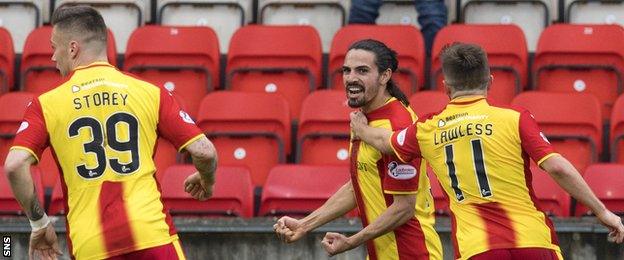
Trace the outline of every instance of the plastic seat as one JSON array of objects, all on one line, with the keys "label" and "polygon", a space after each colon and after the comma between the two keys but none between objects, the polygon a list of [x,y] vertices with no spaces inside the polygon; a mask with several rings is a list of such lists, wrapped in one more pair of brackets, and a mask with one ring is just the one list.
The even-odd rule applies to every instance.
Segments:
[{"label": "plastic seat", "polygon": [[15,55],[13,45],[13,41],[10,32],[4,28],[0,27],[0,94],[5,93],[9,91],[14,89],[14,65]]},{"label": "plastic seat", "polygon": [[610,148],[611,162],[624,163],[624,95],[621,95],[616,101],[612,111],[612,114],[610,122]]},{"label": "plastic seat", "polygon": [[[583,176],[583,177],[592,190],[596,195],[598,199],[602,201],[608,209],[615,213],[620,215],[624,214],[624,165],[620,164],[595,164],[588,167]],[[577,203],[576,215],[579,216],[587,215],[591,214],[590,210],[580,203]]]},{"label": "plastic seat", "polygon": [[494,78],[488,94],[488,100],[495,105],[509,105],[514,96],[518,94],[526,87],[528,78],[527,69],[528,55],[526,41],[522,30],[518,27],[514,25],[498,25],[454,24],[445,27],[440,30],[436,36],[432,51],[432,77],[433,81],[432,88],[442,91],[446,90],[443,84],[442,63],[440,56],[444,46],[456,42],[471,43],[479,45],[484,49],[488,56],[491,72]]},{"label": "plastic seat", "polygon": [[98,10],[102,16],[106,24],[115,35],[115,43],[120,53],[124,53],[126,50],[126,45],[132,32],[136,29],[144,25],[146,21],[150,21],[151,17],[151,1],[147,0],[59,0],[55,2],[56,8],[63,6],[74,5],[88,5]]},{"label": "plastic seat", "polygon": [[468,24],[515,24],[521,27],[526,37],[529,51],[533,52],[536,47],[540,33],[554,21],[558,19],[558,0],[543,0],[539,1],[531,0],[504,0],[500,1],[484,0],[469,0],[467,1],[462,1],[460,15],[460,22]]},{"label": "plastic seat", "polygon": [[272,26],[250,25],[238,30],[232,37],[228,54],[226,73],[228,81],[226,85],[226,89],[237,91],[275,93],[280,95],[288,101],[292,116],[298,117],[303,100],[308,93],[320,87],[322,83],[321,72],[321,48],[319,36],[314,28],[309,26]]},{"label": "plastic seat", "polygon": [[435,174],[433,170],[428,166],[427,169],[427,173],[430,181],[431,191],[434,201],[435,210],[435,214],[441,216],[447,216],[450,214],[449,203],[448,198],[445,192]]},{"label": "plastic seat", "polygon": [[216,173],[215,180],[216,180],[212,197],[206,201],[199,201],[193,198],[184,191],[184,180],[190,175],[197,171],[193,165],[174,165],[167,169],[160,182],[163,201],[166,207],[172,215],[191,215],[214,216],[234,216],[248,218],[253,217],[253,187],[251,182],[249,170],[244,167],[235,167],[219,166]]},{"label": "plastic seat", "polygon": [[624,2],[620,1],[603,0],[589,1],[565,0],[565,22],[569,23],[594,24],[617,24],[624,25]]},{"label": "plastic seat", "polygon": [[309,25],[314,27],[319,33],[322,44],[323,51],[328,52],[332,39],[337,31],[346,24],[351,1],[347,0],[258,0],[258,24],[271,25]]},{"label": "plastic seat", "polygon": [[541,36],[535,56],[533,67],[534,88],[538,90],[557,92],[579,92],[590,93],[598,97],[602,104],[602,111],[603,119],[607,121],[611,113],[611,109],[618,95],[624,92],[624,28],[617,25],[580,25],[558,24],[547,28]]},{"label": "plastic seat", "polygon": [[512,104],[528,109],[532,114],[538,123],[540,128],[558,153],[562,154],[565,157],[581,172],[591,163],[597,162],[599,153],[602,149],[602,124],[600,118],[600,104],[597,98],[589,94],[583,93],[559,93],[537,92],[525,92],[515,97]]},{"label": "plastic seat", "polygon": [[16,132],[20,126],[27,106],[30,103],[34,96],[30,93],[16,92],[9,92],[0,96],[0,163],[3,165],[9,150],[12,145]]},{"label": "plastic seat", "polygon": [[323,90],[312,92],[304,101],[300,117],[297,136],[297,163],[317,165],[349,165],[349,141],[350,137],[349,114],[352,110],[346,103],[345,91]]},{"label": "plastic seat", "polygon": [[219,74],[220,58],[218,41],[215,32],[208,27],[182,27],[160,26],[144,26],[134,31],[130,37],[125,55],[124,69],[156,85],[164,87],[184,102],[190,115],[195,118],[199,104],[205,95],[219,86]]},{"label": "plastic seat", "polygon": [[52,190],[52,194],[51,196],[50,203],[47,210],[47,214],[52,216],[55,215],[64,215],[68,212],[66,212],[66,207],[67,203],[64,198],[64,185],[60,180],[60,175],[59,178],[56,182]]},{"label": "plastic seat", "polygon": [[[43,26],[35,29],[29,34],[25,44],[21,60],[20,71],[21,75],[20,90],[30,92],[36,94],[40,94],[52,89],[63,82],[60,74],[55,64],[51,59],[53,52],[50,42],[52,27],[48,26]],[[116,48],[113,40],[108,40],[107,53],[109,63],[116,66]],[[108,39],[115,39],[109,29],[108,34]]]},{"label": "plastic seat", "polygon": [[166,169],[178,162],[178,154],[176,148],[168,141],[163,138],[158,138],[153,158],[156,168],[156,178],[160,180]]},{"label": "plastic seat", "polygon": [[[421,27],[418,21],[418,13],[415,8],[414,1],[412,0],[384,0],[379,10],[379,15],[376,20],[375,24],[393,24],[410,25],[415,26],[420,29]],[[457,0],[444,0],[447,10],[448,24],[452,23],[456,20],[457,12],[456,8]]]},{"label": "plastic seat", "polygon": [[548,173],[542,170],[533,163],[532,163],[530,168],[532,173],[532,186],[534,195],[537,200],[539,209],[543,211],[549,216],[566,217],[570,216],[571,199],[570,195],[553,180]]},{"label": "plastic seat", "polygon": [[41,172],[42,176],[41,178],[44,189],[48,190],[52,190],[61,175],[61,172],[54,155],[50,147],[47,147],[43,152],[41,156],[40,161],[37,165]]},{"label": "plastic seat", "polygon": [[330,51],[328,67],[330,82],[329,88],[342,90],[344,87],[342,76],[342,68],[347,51],[351,44],[359,40],[370,38],[378,40],[385,43],[389,47],[397,52],[397,58],[399,62],[399,67],[393,76],[400,89],[408,96],[422,88],[424,84],[424,73],[425,59],[424,42],[421,34],[419,30],[412,26],[402,25],[349,25],[340,29],[334,37]]},{"label": "plastic seat", "polygon": [[295,165],[278,165],[272,169],[262,192],[260,209],[258,215],[261,216],[280,216],[284,215],[297,216],[305,216],[321,206],[341,187],[348,182],[350,178],[348,166],[325,166]]},{"label": "plastic seat", "polygon": [[197,124],[214,144],[218,152],[220,165],[241,166],[247,166],[251,171],[253,184],[259,186],[263,185],[271,168],[278,163],[284,163],[290,150],[290,116],[286,101],[279,96],[263,93],[254,93],[219,91],[207,95],[202,101],[198,115]]},{"label": "plastic seat", "polygon": [[[49,1],[31,0],[0,0],[0,25],[10,32],[13,39],[13,44],[11,47],[17,53],[22,53],[25,41],[29,33],[43,24],[45,18],[47,22],[49,11]],[[45,43],[49,45],[49,39]]]},{"label": "plastic seat", "polygon": [[410,107],[412,108],[419,118],[426,116],[428,114],[441,112],[445,108],[449,101],[448,95],[438,91],[422,91],[414,94],[409,98],[410,103]]},{"label": "plastic seat", "polygon": [[218,37],[222,53],[227,53],[230,40],[235,31],[252,21],[253,12],[252,7],[253,0],[192,0],[188,1],[176,0],[159,0],[157,10],[159,24],[173,26],[207,26],[215,30]]},{"label": "plastic seat", "polygon": [[[5,215],[25,215],[20,205],[15,198],[3,167],[0,170],[0,216]],[[36,167],[31,167],[31,174],[39,202],[42,207],[44,206],[44,194],[43,187],[41,183],[41,179],[39,171]]]}]

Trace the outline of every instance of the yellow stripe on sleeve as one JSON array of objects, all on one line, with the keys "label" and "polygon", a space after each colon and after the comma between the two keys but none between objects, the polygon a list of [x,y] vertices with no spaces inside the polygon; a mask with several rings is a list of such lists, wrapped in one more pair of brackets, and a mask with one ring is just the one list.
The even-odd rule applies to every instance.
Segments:
[{"label": "yellow stripe on sleeve", "polygon": [[25,151],[29,153],[36,159],[37,163],[40,161],[38,157],[35,153],[34,151],[33,151],[29,148],[22,146],[13,146],[9,149],[12,150],[21,150]]},{"label": "yellow stripe on sleeve", "polygon": [[201,134],[200,134],[192,138],[188,141],[178,148],[178,152],[180,152],[187,146],[193,142],[205,136],[203,133]]}]

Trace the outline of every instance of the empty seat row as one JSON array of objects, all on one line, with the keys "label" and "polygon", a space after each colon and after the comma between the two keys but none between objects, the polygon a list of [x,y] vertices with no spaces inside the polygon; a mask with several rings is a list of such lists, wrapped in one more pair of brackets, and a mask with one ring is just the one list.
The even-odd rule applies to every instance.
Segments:
[{"label": "empty seat row", "polygon": [[[272,168],[260,198],[259,211],[254,215],[254,189],[251,181],[249,169],[245,167],[229,166],[220,166],[216,173],[216,182],[212,197],[206,201],[197,201],[184,191],[184,180],[196,170],[194,165],[172,165],[157,180],[161,188],[163,203],[173,216],[231,216],[248,218],[255,216],[305,216],[319,207],[343,185],[349,181],[349,166],[278,165]],[[579,203],[573,204],[570,196],[545,172],[532,164],[529,177],[532,184],[531,195],[537,207],[551,216],[559,217],[582,216],[592,214],[589,210]],[[624,213],[624,164],[595,164],[587,168],[582,176],[599,199],[611,210],[617,213]],[[14,198],[5,175],[0,177],[0,215],[18,215],[23,213]],[[447,197],[434,174],[429,168],[428,175],[431,180],[433,198],[437,215],[445,215],[449,213]],[[66,213],[62,182],[56,182],[48,207],[48,213],[52,215],[61,215]],[[40,173],[35,166],[32,172],[40,201],[43,206],[43,193],[40,182]],[[357,216],[357,210],[347,213],[347,216]]]}]

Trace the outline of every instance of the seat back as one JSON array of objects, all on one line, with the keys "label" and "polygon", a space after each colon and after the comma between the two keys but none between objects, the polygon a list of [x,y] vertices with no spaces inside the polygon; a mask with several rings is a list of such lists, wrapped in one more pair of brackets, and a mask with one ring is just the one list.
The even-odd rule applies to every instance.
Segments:
[{"label": "seat back", "polygon": [[[0,11],[1,23],[10,33],[13,39],[13,42],[11,48],[15,50],[16,53],[22,53],[25,41],[30,32],[42,25],[44,21],[43,19],[49,11],[48,6],[48,1],[30,0],[0,0]],[[45,43],[49,45],[49,38]]]},{"label": "seat back", "polygon": [[610,121],[610,148],[611,162],[624,163],[624,95],[621,95],[616,101],[612,111],[612,115]]},{"label": "seat back", "polygon": [[[5,172],[3,168],[0,168],[0,216],[5,215],[25,215],[25,214],[17,200],[15,198],[10,184]],[[44,207],[44,194],[43,187],[41,183],[41,177],[39,172],[36,167],[31,167],[31,175],[34,184],[37,197],[41,206]]]},{"label": "seat back", "polygon": [[[20,71],[21,75],[20,90],[26,91],[36,94],[41,94],[58,86],[63,80],[55,64],[51,59],[53,52],[50,42],[52,30],[52,26],[43,26],[37,28],[30,33],[26,40],[21,60]],[[109,29],[108,33],[107,52],[108,59],[110,64],[116,65],[116,49],[112,33]]]},{"label": "seat back", "polygon": [[176,148],[170,142],[163,138],[158,138],[155,151],[154,152],[153,158],[156,168],[156,178],[160,180],[166,169],[178,162],[178,154]]},{"label": "seat back", "polygon": [[531,196],[534,196],[537,201],[536,207],[550,216],[565,217],[570,217],[571,198],[569,194],[562,188],[550,177],[548,173],[542,170],[533,163],[531,165],[532,190]]},{"label": "seat back", "polygon": [[412,108],[419,118],[426,116],[428,114],[441,112],[446,106],[449,102],[449,96],[439,91],[422,91],[414,94],[409,98],[410,103],[410,107]]},{"label": "seat back", "polygon": [[[341,69],[343,65],[346,53],[351,44],[359,40],[370,38],[378,40],[386,44],[390,48],[396,51],[399,64],[397,72],[393,73],[393,78],[400,88],[406,95],[410,95],[423,87],[424,83],[424,69],[425,59],[424,42],[421,33],[414,26],[400,25],[349,25],[340,29],[334,37],[329,55],[328,74],[330,79],[329,86],[333,89],[344,89]],[[401,34],[401,38],[396,36]]]},{"label": "seat back", "polygon": [[602,115],[604,120],[608,119],[611,114],[611,109],[618,95],[624,92],[624,28],[617,25],[584,25],[556,24],[546,29],[540,37],[533,65],[534,87],[538,90],[557,92],[580,92],[589,93],[598,97],[602,104]]},{"label": "seat back", "polygon": [[173,26],[207,26],[214,29],[219,40],[219,44],[222,53],[227,53],[230,40],[235,31],[241,27],[251,22],[253,14],[252,6],[253,0],[193,0],[189,1],[169,0],[159,0],[157,9],[158,21],[159,24]]},{"label": "seat back", "polygon": [[19,92],[9,92],[0,96],[0,163],[4,164],[4,161],[13,142],[16,133],[23,119],[26,108],[33,98],[33,95],[29,93]]},{"label": "seat back", "polygon": [[564,0],[565,8],[565,20],[567,23],[584,24],[617,24],[624,25],[624,2],[620,1],[601,0],[595,1],[584,1]]},{"label": "seat back", "polygon": [[15,56],[12,38],[10,32],[6,29],[0,26],[0,94],[7,92],[14,89],[14,64]]},{"label": "seat back", "polygon": [[338,30],[346,24],[348,11],[350,7],[350,1],[346,0],[258,0],[258,23],[268,25],[309,25],[314,27],[319,33],[322,44],[323,51],[328,52],[333,37]]},{"label": "seat back", "polygon": [[305,216],[318,208],[342,186],[349,181],[349,166],[325,166],[295,165],[279,165],[272,168],[262,192],[260,209],[258,215],[261,216],[280,216],[284,215]]},{"label": "seat back", "polygon": [[163,201],[172,215],[190,215],[213,216],[234,216],[248,218],[253,217],[253,188],[249,170],[244,167],[235,167],[219,166],[216,172],[214,189],[211,197],[206,201],[199,201],[195,199],[189,194],[184,191],[184,182],[187,177],[197,171],[195,166],[186,164],[188,165],[174,165],[168,168],[159,183],[161,187]]},{"label": "seat back", "polygon": [[215,145],[219,155],[219,160],[222,165],[246,166],[251,170],[252,178],[254,185],[263,185],[270,169],[276,164],[285,162],[286,156],[290,150],[290,116],[286,101],[279,96],[263,93],[254,93],[219,91],[207,95],[202,101],[198,115],[197,124]]},{"label": "seat back", "polygon": [[521,27],[526,37],[529,51],[533,52],[535,50],[540,33],[555,20],[557,20],[558,4],[558,0],[543,0],[539,1],[529,0],[509,0],[499,1],[477,0],[462,1],[460,22],[468,24],[514,24]]},{"label": "seat back", "polygon": [[349,141],[350,137],[349,114],[352,110],[346,103],[345,91],[323,90],[313,92],[307,96],[303,103],[301,114],[298,127],[297,140],[297,155],[296,159],[297,163],[317,165],[349,165]]},{"label": "seat back", "polygon": [[190,115],[195,119],[199,104],[205,95],[219,86],[219,79],[220,59],[218,39],[215,33],[210,27],[183,27],[161,26],[144,26],[134,31],[130,37],[125,55],[124,68],[128,71],[156,85],[164,87],[184,102]]},{"label": "seat back", "polygon": [[596,97],[585,93],[560,93],[538,92],[525,92],[515,97],[512,104],[528,109],[532,113],[540,128],[558,153],[569,159],[577,169],[582,172],[588,165],[597,161],[599,153],[602,149],[602,124],[600,118],[600,104]]},{"label": "seat back", "polygon": [[270,93],[280,95],[288,101],[292,115],[296,119],[299,115],[301,104],[308,93],[321,86],[321,49],[319,36],[315,29],[309,26],[274,26],[251,25],[240,28],[231,39],[227,60],[226,74],[227,80],[226,89],[237,91]]},{"label": "seat back", "polygon": [[[620,215],[624,214],[624,164],[594,164],[587,168],[583,176],[583,177],[598,199],[603,202],[608,209],[615,213]],[[589,209],[580,203],[577,204],[576,215],[579,216],[588,215],[592,214]]]},{"label": "seat back", "polygon": [[487,54],[490,67],[494,79],[488,93],[488,99],[495,104],[508,105],[515,95],[519,94],[527,85],[527,67],[528,57],[526,41],[521,28],[513,24],[504,25],[454,24],[445,27],[440,30],[436,36],[432,51],[432,88],[442,91],[446,90],[443,84],[442,63],[440,55],[444,47],[455,42],[470,43],[481,46]]},{"label": "seat back", "polygon": [[431,188],[431,192],[434,200],[435,212],[436,215],[447,216],[450,214],[449,203],[448,197],[445,192],[433,170],[428,165],[427,169],[427,173],[430,181]]}]

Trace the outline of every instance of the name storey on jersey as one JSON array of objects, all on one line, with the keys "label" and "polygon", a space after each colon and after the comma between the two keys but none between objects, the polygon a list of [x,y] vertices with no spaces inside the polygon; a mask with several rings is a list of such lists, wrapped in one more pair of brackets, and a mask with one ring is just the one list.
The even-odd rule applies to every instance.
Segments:
[{"label": "name storey on jersey", "polygon": [[[490,137],[493,133],[493,125],[490,123],[468,123],[466,124],[460,124],[449,129],[434,132],[434,145],[444,144],[465,136],[480,136],[485,135]],[[463,113],[446,117],[445,119],[440,119],[438,122],[438,127],[443,128],[441,127],[452,125],[467,120],[481,120],[488,117],[485,115],[468,115],[468,113]]]},{"label": "name storey on jersey", "polygon": [[74,108],[77,110],[79,109],[86,108],[102,106],[114,106],[121,105],[125,106],[127,103],[128,94],[121,93],[115,92],[106,92],[98,92],[91,94],[84,95],[73,99]]}]

